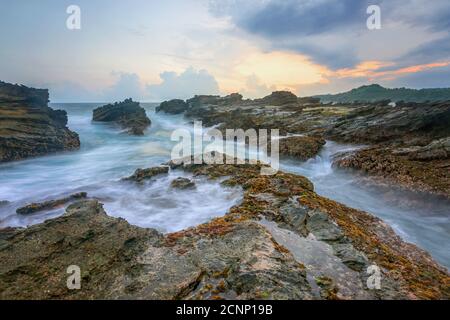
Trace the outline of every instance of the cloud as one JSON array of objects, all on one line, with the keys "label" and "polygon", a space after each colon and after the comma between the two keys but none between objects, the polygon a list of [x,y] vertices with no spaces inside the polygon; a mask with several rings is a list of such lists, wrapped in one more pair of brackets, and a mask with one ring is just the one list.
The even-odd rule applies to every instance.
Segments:
[{"label": "cloud", "polygon": [[276,86],[272,85],[273,86],[269,86],[263,83],[262,82],[260,78],[259,78],[254,74],[250,76],[248,76],[246,82],[246,86],[240,90],[240,93],[246,98],[258,98],[263,97],[271,93],[272,92],[277,90]]},{"label": "cloud", "polygon": [[434,61],[444,59],[449,59],[450,55],[450,35],[449,35],[427,42],[419,46],[398,59],[399,63],[416,63],[421,62]]},{"label": "cloud", "polygon": [[140,100],[143,95],[143,87],[140,79],[138,75],[134,73],[118,72],[113,72],[112,75],[118,77],[115,83],[104,91],[103,96],[106,101],[116,101],[123,100],[126,98],[131,98],[135,100]]},{"label": "cloud", "polygon": [[237,20],[237,25],[252,33],[259,34],[270,37],[305,36],[320,34],[327,32],[335,32],[348,26],[352,26],[361,21],[361,17],[365,16],[369,1],[361,0],[319,1],[309,1],[286,0],[282,1],[260,1],[261,5],[260,8],[254,11],[247,17],[239,17]]},{"label": "cloud", "polygon": [[207,70],[199,70],[197,71],[191,67],[179,74],[175,72],[169,72],[167,71],[160,74],[162,82],[158,84],[152,84],[146,86],[147,95],[154,101],[178,98],[181,99],[186,99],[198,94],[211,94],[213,95],[220,94],[219,86],[215,78]]},{"label": "cloud", "polygon": [[110,87],[96,88],[88,88],[81,84],[71,81],[62,81],[54,83],[48,83],[36,86],[50,89],[49,90],[51,101],[56,102],[108,102],[121,101],[130,97],[136,100],[142,99],[144,91],[142,90],[143,86],[138,75],[133,73],[119,72],[112,72],[111,75],[115,78],[113,83]]},{"label": "cloud", "polygon": [[69,103],[72,102],[92,102],[103,101],[101,95],[97,92],[90,90],[79,84],[74,82],[68,81],[63,81],[63,82],[32,85],[33,87],[48,88],[51,102]]},{"label": "cloud", "polygon": [[445,67],[433,69],[429,69],[425,71],[417,73],[413,73],[407,74],[403,76],[392,80],[385,84],[394,87],[408,87],[420,89],[421,88],[444,88],[449,87],[450,71],[450,66]]},{"label": "cloud", "polygon": [[[315,62],[334,70],[354,67],[364,61],[373,60],[381,60],[394,62],[398,64],[425,64],[449,56],[450,22],[450,6],[447,0],[436,0],[431,3],[421,0],[380,0],[376,1],[362,0],[283,0],[211,0],[210,11],[215,15],[227,17],[233,21],[236,27],[250,34],[265,40],[267,51],[288,50],[309,56]],[[366,27],[367,7],[373,4],[381,6],[382,30],[369,31]]]},{"label": "cloud", "polygon": [[326,65],[332,68],[339,68],[351,66],[358,62],[357,55],[354,44],[350,40],[366,30],[367,8],[370,1],[362,0],[343,0],[339,1],[329,0],[307,1],[289,0],[280,1],[272,0],[222,0],[210,2],[210,10],[217,15],[224,15],[230,17],[237,27],[249,33],[260,37],[268,41],[267,50],[288,50],[310,56],[315,62]]}]

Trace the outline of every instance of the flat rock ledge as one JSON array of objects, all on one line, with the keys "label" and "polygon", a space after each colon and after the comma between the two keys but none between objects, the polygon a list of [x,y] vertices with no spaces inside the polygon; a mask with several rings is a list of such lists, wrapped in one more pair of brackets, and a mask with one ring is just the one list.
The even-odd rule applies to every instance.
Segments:
[{"label": "flat rock ledge", "polygon": [[[200,176],[221,180],[224,186],[243,186],[244,196],[242,203],[230,209],[228,214],[204,224],[171,234],[162,234],[155,230],[132,226],[123,219],[109,217],[97,200],[85,200],[70,205],[63,216],[26,229],[10,228],[0,230],[0,299],[260,299],[449,299],[450,293],[448,288],[449,274],[435,263],[427,253],[401,240],[391,228],[375,217],[324,198],[314,193],[312,184],[304,177],[280,172],[273,176],[260,176],[261,165],[172,165]],[[78,265],[81,271],[81,290],[67,290],[67,269],[70,265]],[[381,270],[381,289],[375,290],[367,288],[367,267],[377,265]]]}]

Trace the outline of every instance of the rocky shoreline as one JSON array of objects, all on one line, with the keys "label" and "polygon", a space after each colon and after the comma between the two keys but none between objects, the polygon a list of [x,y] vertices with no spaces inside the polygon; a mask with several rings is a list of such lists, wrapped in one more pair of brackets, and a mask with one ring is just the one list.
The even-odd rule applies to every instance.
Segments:
[{"label": "rocky shoreline", "polygon": [[[240,187],[243,191],[243,200],[225,215],[198,226],[168,234],[131,225],[123,219],[108,216],[101,203],[82,192],[68,197],[24,206],[19,213],[25,214],[69,204],[64,215],[27,228],[0,228],[0,299],[428,299],[450,299],[450,273],[435,262],[428,253],[404,241],[383,221],[365,212],[351,208],[317,194],[311,181],[302,176],[283,172],[270,176],[260,175],[263,164],[185,164],[172,161],[157,167],[137,169],[134,173],[118,182],[142,185],[172,171],[188,172],[195,177],[205,177],[225,187]],[[206,127],[214,126],[224,133],[226,129],[280,129],[280,155],[304,161],[316,157],[328,139],[362,144],[366,147],[336,157],[335,166],[353,169],[406,189],[450,199],[449,166],[449,153],[450,106],[448,102],[388,105],[388,101],[362,105],[323,105],[316,99],[299,98],[289,92],[280,91],[261,99],[245,100],[239,93],[226,96],[196,96],[188,100],[172,100],[161,104],[157,111],[172,114],[182,114],[191,121],[200,119]],[[138,102],[126,101],[94,110],[94,120],[117,123],[131,134],[141,135],[151,123]],[[67,268],[72,265],[80,266],[82,290],[67,290]],[[195,182],[180,176],[170,182],[170,187],[188,192],[196,189]],[[38,98],[25,98],[27,104],[42,106],[48,99],[48,93],[37,92]],[[380,289],[368,286],[372,274],[369,270],[380,270]]]},{"label": "rocky shoreline", "polygon": [[[205,127],[215,126],[224,133],[226,129],[279,129],[282,136],[295,135],[280,141],[280,155],[293,157],[299,160],[306,160],[317,155],[326,140],[364,145],[369,147],[348,153],[336,158],[335,165],[340,168],[352,169],[373,177],[375,181],[382,179],[384,183],[402,187],[406,190],[440,196],[450,200],[450,121],[450,101],[441,102],[407,103],[401,101],[392,106],[389,100],[370,103],[334,104],[321,104],[318,100],[299,98],[289,92],[275,92],[265,98],[253,100],[243,100],[241,95],[233,94],[225,97],[211,96],[197,96],[184,102],[183,112],[180,108],[177,113],[183,113],[189,119],[201,120]],[[299,152],[295,150],[299,144],[303,145]]]},{"label": "rocky shoreline", "polygon": [[67,128],[67,115],[66,111],[60,110],[54,110],[47,106],[49,99],[49,95],[48,90],[29,88],[24,86],[16,85],[0,82],[0,163],[24,159],[58,152],[75,150],[80,147],[80,141],[77,133],[72,131]]},{"label": "rocky shoreline", "polygon": [[[226,186],[242,186],[245,195],[242,203],[234,207],[224,216],[193,228],[170,234],[162,234],[154,230],[132,226],[122,219],[109,217],[97,200],[80,201],[69,206],[65,215],[25,229],[9,228],[0,230],[0,298],[7,299],[229,299],[449,299],[448,273],[436,264],[427,253],[413,245],[404,242],[382,221],[366,213],[352,209],[318,195],[314,192],[312,183],[303,177],[281,172],[273,176],[260,176],[260,165],[184,165],[169,163],[171,170],[183,170],[212,179],[226,177],[222,184]],[[69,291],[66,287],[66,268],[73,264],[80,266],[82,273],[82,290]],[[382,272],[381,289],[374,290],[367,288],[367,267],[377,265]]]}]

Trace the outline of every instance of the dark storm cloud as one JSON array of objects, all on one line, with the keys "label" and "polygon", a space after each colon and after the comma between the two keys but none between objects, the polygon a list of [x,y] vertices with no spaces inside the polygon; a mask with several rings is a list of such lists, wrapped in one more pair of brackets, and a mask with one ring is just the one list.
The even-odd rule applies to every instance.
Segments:
[{"label": "dark storm cloud", "polygon": [[[237,27],[251,34],[260,36],[269,42],[269,50],[290,50],[307,55],[314,61],[334,69],[354,66],[362,61],[358,53],[363,45],[361,41],[362,37],[371,37],[370,31],[366,28],[367,12],[368,5],[377,5],[381,6],[382,25],[394,34],[398,31],[398,36],[405,36],[397,28],[401,25],[411,29],[411,36],[414,36],[415,28],[426,31],[430,36],[437,33],[442,33],[441,40],[427,42],[426,38],[421,44],[407,53],[390,59],[399,64],[416,64],[427,63],[449,57],[450,35],[450,2],[446,0],[427,1],[423,0],[319,0],[315,1],[307,0],[245,0],[225,0],[217,1],[211,0],[214,4],[212,11],[219,15],[225,15],[230,17]],[[377,52],[374,52],[372,60],[377,60]]]},{"label": "dark storm cloud", "polygon": [[[369,2],[364,0],[319,1],[315,3],[310,1],[288,0],[283,1],[272,1],[258,10],[246,17],[242,17],[237,20],[237,25],[250,32],[270,37],[299,36],[305,36],[319,34],[326,32],[334,32],[339,29],[365,21],[366,12]],[[361,26],[365,27],[365,23]]]}]

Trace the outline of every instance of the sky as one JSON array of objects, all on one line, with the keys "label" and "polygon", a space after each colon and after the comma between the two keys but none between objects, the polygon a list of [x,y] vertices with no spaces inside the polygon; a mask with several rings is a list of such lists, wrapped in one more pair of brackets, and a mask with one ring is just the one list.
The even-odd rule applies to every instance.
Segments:
[{"label": "sky", "polygon": [[[122,100],[128,97],[142,101],[159,101],[176,98],[186,99],[196,94],[225,94],[239,92],[248,98],[262,97],[276,90],[288,90],[300,96],[340,92],[371,83],[378,83],[387,87],[409,87],[413,88],[450,87],[450,1],[446,0],[170,0],[69,0],[0,0],[0,80],[8,82],[49,89],[51,102],[105,102]],[[381,28],[372,30],[367,27],[367,9],[372,4],[380,7]],[[71,4],[80,7],[80,29],[72,30],[65,25],[71,14],[66,11]]]}]

